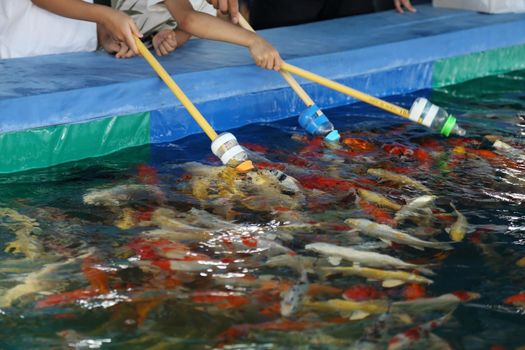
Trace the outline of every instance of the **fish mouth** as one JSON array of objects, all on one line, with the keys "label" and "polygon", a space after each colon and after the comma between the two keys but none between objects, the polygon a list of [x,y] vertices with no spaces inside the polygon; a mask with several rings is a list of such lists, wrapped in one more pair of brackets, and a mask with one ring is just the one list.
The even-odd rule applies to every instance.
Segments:
[{"label": "fish mouth", "polygon": [[350,226],[354,227],[358,225],[358,223],[357,219],[355,219],[349,218],[344,221],[344,223]]}]

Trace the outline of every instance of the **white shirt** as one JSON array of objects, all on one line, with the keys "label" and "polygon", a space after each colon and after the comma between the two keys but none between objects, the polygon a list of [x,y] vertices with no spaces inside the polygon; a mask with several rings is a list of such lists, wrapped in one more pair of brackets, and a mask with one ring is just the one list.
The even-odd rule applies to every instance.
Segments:
[{"label": "white shirt", "polygon": [[[97,47],[97,41],[96,24],[78,20],[74,20],[59,16],[42,9],[33,4],[30,0],[0,0],[0,59],[62,53],[86,51],[94,51]],[[93,0],[83,0],[89,2]]]}]

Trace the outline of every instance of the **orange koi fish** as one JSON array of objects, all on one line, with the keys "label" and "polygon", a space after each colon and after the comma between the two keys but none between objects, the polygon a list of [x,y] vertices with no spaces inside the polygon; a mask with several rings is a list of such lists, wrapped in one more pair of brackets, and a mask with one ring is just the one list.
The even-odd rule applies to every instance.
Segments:
[{"label": "orange koi fish", "polygon": [[370,142],[363,139],[358,138],[354,138],[346,137],[341,140],[342,143],[348,147],[351,151],[356,152],[366,152],[374,150],[376,148],[375,145]]},{"label": "orange koi fish", "polygon": [[223,310],[230,309],[238,308],[245,305],[249,304],[250,300],[245,294],[236,292],[214,291],[198,291],[192,293],[190,298],[192,302],[199,304],[211,304]]},{"label": "orange koi fish", "polygon": [[109,292],[108,277],[106,272],[94,266],[98,260],[92,257],[88,257],[83,260],[82,267],[82,271],[87,280],[89,281],[92,289],[100,294],[105,294]]},{"label": "orange koi fish", "polygon": [[423,298],[426,296],[426,291],[424,286],[420,284],[411,283],[405,287],[404,293],[403,293],[406,300],[413,300]]},{"label": "orange koi fish", "polygon": [[362,199],[359,199],[358,202],[359,207],[368,215],[372,217],[375,221],[379,223],[388,225],[392,227],[396,227],[397,223],[394,219],[389,213],[382,209]]},{"label": "orange koi fish", "polygon": [[299,181],[304,188],[312,190],[315,189],[321,190],[327,192],[334,192],[347,191],[360,186],[355,183],[351,181],[321,176],[316,175],[300,177]]},{"label": "orange koi fish", "polygon": [[508,304],[523,308],[525,308],[525,292],[520,292],[520,293],[513,295],[505,299],[503,303]]},{"label": "orange koi fish", "polygon": [[145,164],[141,164],[137,166],[138,177],[141,182],[145,184],[154,185],[158,183],[157,173],[156,169],[152,167]]},{"label": "orange koi fish", "polygon": [[351,287],[347,289],[343,292],[343,298],[347,300],[358,301],[364,301],[374,299],[378,299],[384,297],[385,293],[382,292],[371,286],[367,285],[360,284]]},{"label": "orange koi fish", "polygon": [[96,296],[100,294],[98,291],[91,289],[79,289],[77,290],[55,294],[48,296],[36,303],[36,308],[44,308],[48,307],[68,305],[73,304],[78,301],[88,299]]},{"label": "orange koi fish", "polygon": [[387,153],[394,156],[399,156],[410,157],[414,155],[414,151],[408,147],[401,144],[395,143],[393,144],[387,144],[383,145],[382,149]]}]

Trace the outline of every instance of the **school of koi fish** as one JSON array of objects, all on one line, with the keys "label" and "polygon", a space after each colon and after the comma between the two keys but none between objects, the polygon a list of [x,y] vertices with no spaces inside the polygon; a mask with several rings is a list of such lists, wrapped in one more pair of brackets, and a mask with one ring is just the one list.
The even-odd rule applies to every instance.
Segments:
[{"label": "school of koi fish", "polygon": [[[405,349],[525,349],[525,336],[519,330],[525,322],[525,234],[525,144],[518,134],[482,128],[465,118],[470,133],[468,137],[441,138],[408,123],[362,122],[347,128],[337,146],[284,126],[275,135],[276,145],[242,142],[258,169],[243,175],[219,164],[209,155],[200,162],[165,162],[160,166],[141,164],[115,173],[97,172],[79,186],[75,174],[66,181],[49,181],[49,189],[38,187],[45,203],[21,195],[0,208],[0,242],[6,242],[0,263],[0,317],[2,349],[42,348],[105,349]],[[501,327],[480,324],[479,312],[496,313],[490,323],[511,324],[514,328],[498,338],[492,331]],[[523,133],[524,116],[518,112],[504,121]],[[491,216],[504,205],[507,221]],[[473,272],[471,259],[481,266],[481,272]],[[58,188],[69,194],[51,193]]]}]

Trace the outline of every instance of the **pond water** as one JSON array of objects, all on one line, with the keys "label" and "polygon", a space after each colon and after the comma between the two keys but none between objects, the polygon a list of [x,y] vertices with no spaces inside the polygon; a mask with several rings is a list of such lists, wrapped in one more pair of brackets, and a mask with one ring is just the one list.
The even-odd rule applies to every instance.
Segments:
[{"label": "pond water", "polygon": [[[249,151],[262,172],[239,177],[218,165],[203,134],[171,143],[137,148],[106,157],[0,178],[0,349],[8,349],[368,349],[401,348],[470,349],[515,349],[525,346],[525,293],[525,235],[525,118],[518,115],[525,110],[525,70],[480,79],[434,91],[421,91],[410,95],[393,97],[389,100],[408,107],[417,96],[424,96],[458,116],[459,124],[469,132],[466,137],[443,138],[420,127],[362,104],[324,111],[342,133],[342,143],[332,148],[298,130],[295,117],[275,123],[251,125],[232,131]],[[407,244],[391,227],[427,242],[443,242],[422,250],[420,241]],[[361,260],[340,247],[352,247],[371,258]],[[418,209],[400,208],[418,197],[423,202]],[[417,184],[398,178],[388,180],[386,171],[411,178]],[[389,256],[403,260],[396,262],[385,263]],[[276,170],[282,171],[297,180],[282,177]],[[379,234],[394,236],[383,240],[376,239]],[[345,222],[346,218],[370,220]],[[405,274],[389,275],[394,269]]]}]

